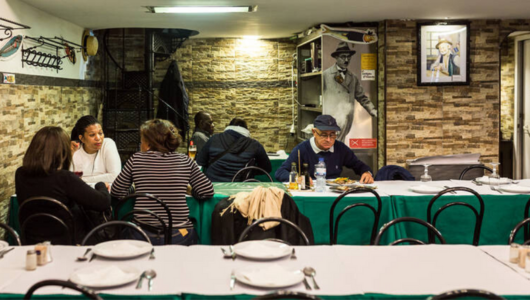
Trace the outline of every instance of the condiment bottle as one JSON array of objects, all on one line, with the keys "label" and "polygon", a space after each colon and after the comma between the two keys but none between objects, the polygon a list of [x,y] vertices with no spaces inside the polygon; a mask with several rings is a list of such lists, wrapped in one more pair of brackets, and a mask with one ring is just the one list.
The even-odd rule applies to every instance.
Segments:
[{"label": "condiment bottle", "polygon": [[294,190],[298,190],[298,175],[297,171],[296,164],[294,161],[291,165],[291,171],[289,175],[289,189]]},{"label": "condiment bottle", "polygon": [[520,245],[516,243],[512,243],[510,246],[509,261],[511,263],[519,263],[519,249]]},{"label": "condiment bottle", "polygon": [[36,254],[37,260],[36,259],[37,266],[42,266],[46,264],[45,257],[41,250],[35,250]]},{"label": "condiment bottle", "polygon": [[53,259],[51,253],[51,243],[50,241],[46,241],[43,243],[46,248],[45,251],[46,249],[45,255],[46,259],[46,263],[48,263],[52,262]]},{"label": "condiment bottle", "polygon": [[305,178],[305,189],[311,189],[311,178],[309,172],[309,168],[307,163],[304,163],[303,166]]},{"label": "condiment bottle", "polygon": [[31,271],[36,270],[37,266],[37,258],[36,251],[34,250],[29,250],[27,251],[26,262],[26,270]]},{"label": "condiment bottle", "polygon": [[525,271],[529,273],[530,273],[530,252],[527,252],[526,256],[525,257],[526,262]]},{"label": "condiment bottle", "polygon": [[525,268],[526,264],[526,256],[530,247],[524,245],[519,247],[519,267],[521,268]]}]

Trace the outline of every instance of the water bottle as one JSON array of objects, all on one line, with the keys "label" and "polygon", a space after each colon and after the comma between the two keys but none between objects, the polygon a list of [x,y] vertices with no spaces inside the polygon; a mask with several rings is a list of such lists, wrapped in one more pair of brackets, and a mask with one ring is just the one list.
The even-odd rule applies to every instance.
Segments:
[{"label": "water bottle", "polygon": [[326,190],[326,166],[324,160],[324,158],[319,158],[319,162],[315,167],[315,175],[316,179],[315,190],[317,192],[325,192]]}]

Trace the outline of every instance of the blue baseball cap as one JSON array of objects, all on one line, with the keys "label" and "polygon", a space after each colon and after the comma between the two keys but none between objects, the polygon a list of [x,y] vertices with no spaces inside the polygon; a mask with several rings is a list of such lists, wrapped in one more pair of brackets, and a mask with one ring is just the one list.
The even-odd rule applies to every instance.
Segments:
[{"label": "blue baseball cap", "polygon": [[332,116],[328,115],[319,115],[314,121],[313,125],[316,128],[323,131],[341,131],[341,128],[338,126],[336,121]]}]

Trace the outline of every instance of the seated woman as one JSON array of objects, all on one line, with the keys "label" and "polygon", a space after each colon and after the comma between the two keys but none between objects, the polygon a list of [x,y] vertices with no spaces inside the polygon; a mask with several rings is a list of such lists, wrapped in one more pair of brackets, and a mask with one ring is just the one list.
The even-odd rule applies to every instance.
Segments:
[{"label": "seated woman", "polygon": [[[16,171],[15,179],[17,199],[20,205],[29,198],[40,196],[50,197],[63,203],[70,209],[76,222],[77,237],[80,241],[88,229],[87,221],[79,207],[95,211],[104,211],[110,207],[110,198],[107,185],[102,182],[97,183],[94,190],[68,169],[71,164],[72,157],[69,138],[61,127],[44,127],[35,134],[29,146],[23,159],[23,166]],[[42,226],[42,234],[48,233],[49,228]],[[32,235],[39,236],[40,232],[33,232]]]},{"label": "seated woman", "polygon": [[[172,236],[172,244],[191,245],[197,243],[198,237],[189,218],[189,210],[185,197],[188,185],[191,185],[195,199],[211,198],[214,194],[213,186],[209,179],[200,171],[198,167],[190,158],[185,155],[175,152],[181,142],[181,138],[176,127],[170,122],[166,120],[154,119],[146,122],[140,127],[141,141],[141,151],[134,154],[126,163],[122,171],[112,185],[111,195],[118,198],[126,196],[133,182],[137,193],[151,193],[165,202],[171,211],[173,223]],[[160,204],[148,199],[139,197],[135,204],[135,209],[148,209],[158,214],[167,224],[168,220],[166,212]],[[163,244],[163,237],[160,233],[147,229],[146,231],[153,244]],[[161,227],[159,221],[153,217],[145,215],[139,215],[137,219],[149,225]]]},{"label": "seated woman", "polygon": [[[82,172],[82,179],[88,183],[104,182],[108,183],[112,183],[121,171],[121,162],[115,142],[109,138],[105,138],[101,125],[95,117],[88,115],[80,118],[77,122],[73,130],[71,135],[73,155],[73,163],[71,170],[75,172]],[[77,141],[82,142],[80,147]]]}]

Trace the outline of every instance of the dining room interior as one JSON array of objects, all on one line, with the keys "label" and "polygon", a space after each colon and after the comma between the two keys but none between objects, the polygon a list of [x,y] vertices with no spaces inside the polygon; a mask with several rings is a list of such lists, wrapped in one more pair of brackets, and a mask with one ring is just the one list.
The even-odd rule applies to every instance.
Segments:
[{"label": "dining room interior", "polygon": [[[76,175],[90,185],[91,198],[103,189],[114,210],[105,217],[118,221],[146,209],[161,215],[162,230],[148,222],[139,238],[148,240],[132,247],[131,241],[100,248],[87,238],[69,236],[62,247],[53,240],[54,263],[73,275],[59,278],[97,289],[101,278],[126,277],[113,288],[103,284],[102,296],[156,295],[162,299],[230,298],[249,299],[289,285],[287,290],[322,297],[422,299],[452,289],[484,289],[512,299],[530,299],[530,289],[523,285],[530,277],[530,258],[525,241],[529,241],[530,147],[530,21],[530,2],[523,0],[469,0],[465,1],[383,0],[246,0],[157,0],[70,1],[62,0],[0,0],[0,147],[0,221],[20,233],[29,228],[18,222],[24,212],[17,180],[35,139],[44,128],[59,127],[90,158],[92,174],[100,155],[85,148],[87,136],[75,130],[88,114],[98,120],[82,127],[83,131],[95,125],[104,133],[96,146],[111,138],[121,167],[111,180],[91,180],[86,168]],[[143,170],[139,162],[158,168],[158,163],[145,155],[153,150],[162,127],[170,134],[181,135],[165,152],[191,157],[188,177],[178,204],[145,188],[144,178],[151,177],[164,182],[169,176],[161,170],[135,177]],[[19,246],[4,258],[0,246],[0,267],[10,271],[0,281],[0,298],[22,298],[26,290],[46,274],[19,270],[35,243],[22,233]],[[225,135],[237,126],[257,145],[257,153],[266,153],[269,170],[260,163],[261,155],[253,157],[254,172],[242,179],[228,167],[212,176],[215,163],[233,154],[233,145],[216,152],[215,141],[238,145]],[[245,244],[247,225],[255,226],[250,211],[233,216],[251,196],[279,202],[266,208],[277,213],[260,217],[282,217],[302,229],[288,231],[290,224],[277,225],[273,235],[248,235],[249,240],[277,238],[289,241],[285,244]],[[339,176],[325,177],[325,193],[314,191],[319,181],[318,164],[305,156],[303,145],[328,153],[341,153],[339,143],[358,157],[365,169],[351,163],[337,166]],[[352,62],[330,79],[337,84],[356,82],[355,89],[343,85],[348,108],[333,103],[326,73],[344,59]],[[188,154],[199,126],[197,114],[207,112],[212,128],[204,149]],[[154,246],[155,234],[163,245],[175,244],[175,234],[188,235],[196,234],[199,245],[175,248]],[[163,9],[196,7],[237,8],[243,12],[215,12],[175,13]],[[119,269],[105,269],[106,275],[79,268],[89,258],[97,267],[117,258]],[[250,277],[269,278],[273,273],[284,281],[269,289],[266,283],[255,284]],[[463,201],[475,204],[455,209],[454,215],[437,219],[440,211]],[[420,236],[430,246],[371,247],[391,243],[424,244],[408,235]],[[116,205],[135,184],[137,193],[154,193],[153,199],[142,194]],[[368,208],[353,217],[342,214],[360,201]],[[422,279],[427,265],[442,270],[430,282]],[[127,284],[145,279],[149,287],[140,292]],[[312,263],[313,270],[285,272],[302,263]],[[407,280],[392,281],[409,265],[413,266]],[[359,285],[341,286],[332,278],[349,278]],[[67,293],[57,288],[43,288],[45,294],[57,295]],[[17,243],[7,228],[0,229],[12,246]],[[331,148],[323,150],[318,141],[332,140]],[[251,260],[259,260],[260,269],[248,269]],[[327,174],[334,163],[326,158]],[[431,206],[442,208],[431,217]],[[147,198],[155,201],[156,209],[146,203]],[[69,161],[77,172],[75,156]],[[444,57],[443,44],[451,46]],[[381,170],[393,173],[384,179]],[[182,219],[173,212],[189,214]],[[202,275],[209,288],[199,282]],[[454,279],[441,275],[452,272]],[[199,163],[200,175],[193,173]],[[170,278],[181,280],[177,285]]]}]

